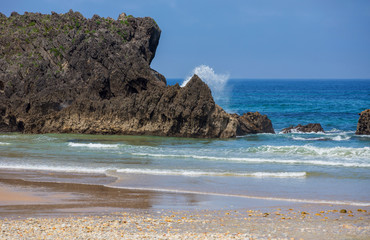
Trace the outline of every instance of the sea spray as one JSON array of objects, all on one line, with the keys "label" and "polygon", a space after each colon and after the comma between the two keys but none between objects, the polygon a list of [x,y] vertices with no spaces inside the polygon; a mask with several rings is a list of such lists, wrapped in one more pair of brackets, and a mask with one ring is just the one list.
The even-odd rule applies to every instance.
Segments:
[{"label": "sea spray", "polygon": [[194,74],[198,75],[210,88],[212,92],[213,97],[216,103],[220,105],[224,108],[227,108],[228,103],[229,99],[229,91],[226,86],[229,79],[229,75],[227,74],[216,74],[212,68],[206,65],[201,65],[193,69],[191,76],[187,77],[180,86],[184,88]]}]

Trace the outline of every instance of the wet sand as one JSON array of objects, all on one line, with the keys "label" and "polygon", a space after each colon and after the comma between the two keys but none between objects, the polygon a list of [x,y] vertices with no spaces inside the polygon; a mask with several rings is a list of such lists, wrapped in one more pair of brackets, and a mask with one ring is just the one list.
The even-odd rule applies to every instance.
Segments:
[{"label": "wet sand", "polygon": [[1,186],[0,187],[0,205],[5,205],[20,204],[24,204],[37,203],[42,201],[43,199],[41,198],[25,192],[16,192],[7,187]]},{"label": "wet sand", "polygon": [[118,210],[127,209],[147,209],[151,208],[151,199],[158,194],[141,191],[135,191],[120,189],[114,189],[97,185],[62,183],[34,182],[15,179],[5,179],[0,177],[0,218],[16,218],[39,217],[51,216],[49,217],[95,214],[108,214]]},{"label": "wet sand", "polygon": [[[71,239],[77,236],[83,239],[199,239],[341,239],[370,239],[370,221],[369,208],[350,206],[316,204],[312,205],[263,200],[189,194],[168,193],[115,189],[102,186],[65,183],[41,183],[0,177],[0,239],[30,239],[34,238],[51,239]],[[340,209],[346,209],[346,213],[340,213]]]}]

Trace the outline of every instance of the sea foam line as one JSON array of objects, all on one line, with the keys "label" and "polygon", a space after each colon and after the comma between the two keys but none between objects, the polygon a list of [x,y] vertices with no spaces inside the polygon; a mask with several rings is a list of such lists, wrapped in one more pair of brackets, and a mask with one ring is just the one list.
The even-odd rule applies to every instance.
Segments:
[{"label": "sea foam line", "polygon": [[351,134],[355,134],[355,131],[348,131],[337,129],[333,129],[323,132],[301,132],[294,129],[292,129],[292,132],[288,133],[284,133],[281,128],[281,130],[276,134],[287,135],[298,135],[296,134],[305,135],[342,135]]},{"label": "sea foam line", "polygon": [[23,170],[31,170],[57,172],[78,173],[86,173],[103,174],[112,169],[106,168],[91,168],[71,167],[54,166],[34,165],[2,165],[1,164],[0,169],[4,169]]},{"label": "sea foam line", "polygon": [[339,136],[331,137],[318,137],[310,138],[296,137],[292,137],[293,140],[308,141],[323,141],[327,140],[338,141],[346,141],[352,138],[350,136],[346,136],[338,135]]},{"label": "sea foam line", "polygon": [[360,163],[338,162],[329,161],[313,160],[292,160],[278,159],[252,158],[230,157],[218,157],[208,156],[190,155],[162,154],[140,153],[132,153],[132,155],[142,156],[146,156],[162,158],[188,158],[199,159],[219,161],[234,161],[238,162],[261,163],[267,163],[290,164],[312,165],[331,166],[354,167],[370,167],[370,164],[364,163]]},{"label": "sea foam line", "polygon": [[110,148],[108,149],[114,148],[118,148],[119,146],[119,144],[109,144],[93,143],[75,143],[72,142],[68,143],[68,146],[72,147],[89,148],[95,148],[99,149]]},{"label": "sea foam line", "polygon": [[258,153],[278,154],[283,155],[293,155],[314,156],[337,157],[353,158],[354,157],[363,157],[368,159],[370,155],[370,147],[357,148],[343,147],[339,147],[325,148],[308,145],[299,146],[295,145],[287,146],[282,146],[264,145],[257,147],[251,147],[247,149],[247,152]]},{"label": "sea foam line", "polygon": [[[353,160],[353,158],[359,158],[368,160],[370,155],[370,147],[355,148],[347,147],[328,147],[330,148],[312,146],[312,145],[307,144],[305,145],[288,145],[284,146],[264,145],[256,147],[252,147],[244,148],[234,149],[235,153],[246,154],[268,154],[270,159],[273,153],[273,157],[278,156],[290,156],[288,157],[296,156],[300,158],[303,156],[306,157],[345,158],[349,160]],[[137,148],[133,148],[130,152],[134,155],[147,154],[151,154],[156,157],[156,153],[167,149],[156,148],[158,149],[150,148],[143,151],[143,149]],[[184,153],[183,156],[191,156],[183,151],[187,149],[179,149],[174,152],[170,152],[163,155],[176,157]],[[202,158],[203,156],[197,154],[192,154],[200,156],[196,158]],[[222,148],[217,151],[222,153]],[[224,152],[228,155],[231,152]],[[206,150],[201,150],[203,154]],[[209,156],[204,156],[206,158]],[[147,152],[145,151],[150,150]]]},{"label": "sea foam line", "polygon": [[180,170],[172,170],[150,169],[142,169],[129,168],[125,169],[117,169],[116,172],[123,173],[145,174],[156,175],[171,175],[194,176],[223,176],[246,177],[255,177],[262,178],[266,177],[285,178],[299,178],[306,177],[306,172],[248,172],[244,173],[224,172],[212,172],[202,171]]},{"label": "sea foam line", "polygon": [[321,204],[328,204],[345,205],[360,206],[365,207],[370,206],[370,202],[359,202],[349,201],[327,200],[319,200],[301,199],[291,198],[269,197],[255,196],[236,194],[228,194],[212,192],[205,192],[185,190],[171,189],[156,188],[134,187],[126,187],[106,185],[106,187],[122,189],[135,190],[149,191],[164,192],[175,193],[190,194],[207,195],[227,197],[234,197],[252,199],[266,200],[277,201],[282,201],[302,203]]},{"label": "sea foam line", "polygon": [[4,142],[0,142],[0,145],[10,145],[10,143]]},{"label": "sea foam line", "polygon": [[251,176],[263,178],[266,177],[270,177],[287,178],[291,177],[294,178],[299,178],[306,177],[306,172],[255,172],[257,173],[252,173]]},{"label": "sea foam line", "polygon": [[190,170],[174,170],[152,169],[148,169],[126,168],[122,169],[112,168],[106,168],[102,167],[98,168],[74,167],[48,166],[41,165],[37,166],[33,165],[25,165],[21,166],[15,165],[1,165],[0,169],[28,170],[46,171],[55,172],[83,173],[106,174],[114,176],[114,173],[139,174],[155,175],[170,176],[172,175],[193,177],[202,176],[222,176],[245,177],[255,177],[262,178],[266,177],[285,178],[301,178],[306,177],[306,172],[251,172],[243,173],[221,172],[194,171]]}]

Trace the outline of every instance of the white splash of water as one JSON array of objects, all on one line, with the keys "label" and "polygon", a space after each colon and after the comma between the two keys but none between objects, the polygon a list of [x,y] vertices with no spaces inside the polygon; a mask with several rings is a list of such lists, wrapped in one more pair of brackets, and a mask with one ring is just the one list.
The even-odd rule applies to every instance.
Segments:
[{"label": "white splash of water", "polygon": [[227,102],[228,96],[228,92],[226,88],[226,85],[229,79],[229,74],[216,74],[212,68],[206,65],[201,65],[193,69],[191,76],[187,77],[183,82],[180,87],[185,87],[186,85],[190,80],[194,74],[198,75],[209,87],[216,102],[217,104],[221,99],[226,102]]}]

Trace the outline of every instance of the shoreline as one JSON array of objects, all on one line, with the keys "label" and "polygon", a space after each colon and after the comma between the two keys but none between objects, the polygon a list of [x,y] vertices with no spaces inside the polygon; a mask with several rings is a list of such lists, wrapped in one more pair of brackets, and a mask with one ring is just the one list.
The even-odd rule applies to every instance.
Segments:
[{"label": "shoreline", "polygon": [[262,208],[268,208],[278,206],[294,206],[302,204],[292,202],[239,197],[233,196],[200,194],[194,193],[154,191],[134,189],[117,188],[98,185],[75,183],[38,182],[16,179],[5,179],[0,176],[0,219],[5,217],[10,218],[18,217],[23,218],[30,217],[57,216],[67,216],[71,214],[81,215],[106,213],[107,214],[125,209],[138,210],[159,210],[166,209],[191,211],[194,210],[213,210],[249,208],[253,209]]},{"label": "shoreline", "polygon": [[[99,191],[108,192],[117,199],[116,192],[131,193],[146,193],[152,196],[148,198],[155,198],[152,208],[157,208],[158,197],[170,207],[182,208],[178,206],[173,206],[166,200],[167,196],[190,196],[197,196],[199,202],[206,201],[211,202],[211,208],[214,209],[227,207],[240,208],[247,206],[252,207],[296,205],[313,204],[339,205],[355,207],[370,207],[370,203],[358,200],[319,199],[312,199],[301,197],[290,196],[286,197],[282,196],[268,196],[250,195],[234,193],[192,190],[182,189],[174,189],[143,187],[129,187],[115,184],[123,180],[118,177],[113,175],[97,173],[74,173],[47,171],[31,171],[9,170],[2,169],[0,172],[0,193],[2,183],[17,187],[15,193],[13,193],[9,187],[7,189],[11,194],[17,194],[17,188],[19,188],[18,192],[22,192],[22,188],[27,189],[34,187],[35,189],[26,191],[32,195],[28,196],[23,196],[23,198],[34,198],[41,203],[54,202],[58,199],[67,200],[75,200],[80,201],[78,195],[94,195],[99,194]],[[146,176],[134,175],[128,174],[124,180],[130,179],[130,181],[144,181]],[[50,188],[52,193],[42,194],[46,191],[39,191],[36,195],[31,193],[40,188]],[[197,207],[203,209],[210,207],[198,202]],[[5,204],[7,199],[2,199],[0,194],[0,206]],[[221,205],[226,199],[234,204]],[[24,202],[13,198],[13,200],[16,204]],[[189,204],[184,204],[186,210]],[[42,200],[40,196],[44,197]]]},{"label": "shoreline", "polygon": [[[302,199],[262,196],[252,196],[237,194],[232,194],[213,192],[204,192],[196,191],[147,188],[135,188],[114,186],[114,180],[111,176],[97,175],[73,175],[65,173],[45,172],[25,172],[20,180],[22,172],[8,172],[0,171],[0,207],[21,205],[28,206],[33,205],[46,206],[51,205],[58,209],[57,205],[61,205],[68,209],[68,205],[73,206],[78,206],[82,203],[91,205],[99,208],[108,206],[114,208],[118,207],[138,209],[180,209],[184,210],[201,209],[213,210],[224,209],[259,208],[312,205],[343,206],[353,208],[369,208],[370,206],[367,202],[328,200]],[[80,181],[81,179],[85,179],[86,176],[99,179],[97,184]],[[53,181],[44,180],[47,175],[52,175]],[[138,195],[141,199],[134,199]],[[84,210],[81,212],[89,212],[89,210]],[[106,184],[100,182],[105,180]],[[105,199],[109,199],[108,203]]]},{"label": "shoreline", "polygon": [[[81,238],[128,239],[155,238],[160,239],[249,239],[265,239],[272,238],[289,239],[293,238],[314,239],[368,239],[370,235],[370,207],[362,207],[343,205],[315,204],[308,204],[230,197],[189,194],[117,189],[102,186],[68,183],[33,182],[16,179],[5,179],[1,177],[0,182],[0,238],[18,237],[25,238],[33,238],[37,237],[58,239],[67,238],[72,238],[78,234]],[[346,213],[340,213],[340,209],[346,209]],[[16,202],[18,198],[22,196],[22,201]]]}]

